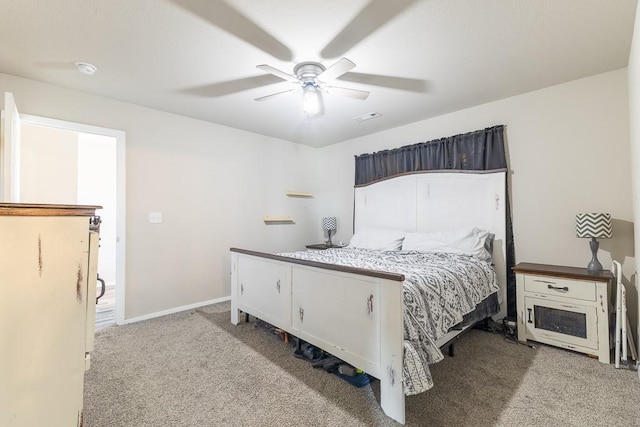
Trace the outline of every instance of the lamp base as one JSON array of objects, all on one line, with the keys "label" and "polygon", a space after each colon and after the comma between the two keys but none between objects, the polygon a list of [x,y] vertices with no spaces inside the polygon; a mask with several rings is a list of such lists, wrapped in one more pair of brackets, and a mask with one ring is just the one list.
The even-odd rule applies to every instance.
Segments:
[{"label": "lamp base", "polygon": [[587,270],[592,273],[596,273],[601,272],[603,268],[602,265],[597,258],[597,253],[599,246],[599,242],[595,238],[591,238],[593,239],[589,242],[592,254],[592,258],[587,267]]},{"label": "lamp base", "polygon": [[331,240],[331,236],[332,230],[327,230],[328,237],[327,246],[328,247],[333,247],[333,244]]}]

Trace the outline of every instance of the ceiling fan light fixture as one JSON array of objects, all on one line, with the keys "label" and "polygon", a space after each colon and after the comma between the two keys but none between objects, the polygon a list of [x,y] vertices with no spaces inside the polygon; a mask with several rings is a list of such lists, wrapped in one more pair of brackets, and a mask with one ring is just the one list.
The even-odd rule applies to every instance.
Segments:
[{"label": "ceiling fan light fixture", "polygon": [[[361,100],[367,99],[369,92],[363,90],[339,87],[328,85],[327,83],[343,75],[355,67],[355,63],[343,57],[328,68],[317,62],[302,62],[295,65],[293,69],[295,76],[265,64],[258,65],[255,67],[291,83],[297,83],[302,90],[303,96],[303,112],[308,116],[313,116],[323,114],[324,112],[323,100],[321,92],[324,92],[328,94],[335,93],[339,95]],[[263,101],[288,92],[294,92],[294,90],[279,92],[257,98],[254,99],[257,101]]]},{"label": "ceiling fan light fixture", "polygon": [[315,116],[319,114],[321,109],[321,104],[320,93],[318,89],[315,85],[311,84],[307,84],[303,86],[303,112],[308,116]]}]

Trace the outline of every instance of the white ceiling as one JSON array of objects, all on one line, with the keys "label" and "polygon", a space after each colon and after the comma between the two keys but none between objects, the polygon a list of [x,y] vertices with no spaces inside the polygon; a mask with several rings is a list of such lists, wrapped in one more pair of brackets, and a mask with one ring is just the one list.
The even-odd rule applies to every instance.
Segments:
[{"label": "white ceiling", "polygon": [[[312,146],[327,145],[510,96],[627,66],[637,0],[229,0],[225,3],[213,0],[0,0],[0,72],[67,87]],[[316,60],[328,67],[344,55],[358,65],[333,84],[372,92],[365,101],[325,93],[323,115],[311,118],[302,115],[300,94],[290,93],[258,103],[253,98],[292,88],[291,84],[255,68],[259,64],[268,64],[292,75],[295,63]],[[81,75],[74,67],[76,61],[90,62],[99,68],[94,76]],[[341,41],[333,52],[322,51],[343,30],[354,37],[351,43]],[[382,117],[358,124],[353,117],[372,112],[382,113]],[[398,4],[407,6],[390,19],[390,10],[401,8]]]}]

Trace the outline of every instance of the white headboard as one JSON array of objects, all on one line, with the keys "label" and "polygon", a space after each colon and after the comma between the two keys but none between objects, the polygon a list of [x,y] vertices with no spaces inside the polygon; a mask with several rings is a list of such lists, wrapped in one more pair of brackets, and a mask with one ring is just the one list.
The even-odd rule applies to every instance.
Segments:
[{"label": "white headboard", "polygon": [[506,169],[498,171],[429,171],[410,173],[364,185],[355,187],[354,220],[354,233],[363,228],[372,227],[399,229],[407,231],[434,231],[473,227],[487,230],[495,235],[494,243],[493,258],[501,289],[498,295],[502,310],[496,318],[506,316],[506,230],[505,193]]}]

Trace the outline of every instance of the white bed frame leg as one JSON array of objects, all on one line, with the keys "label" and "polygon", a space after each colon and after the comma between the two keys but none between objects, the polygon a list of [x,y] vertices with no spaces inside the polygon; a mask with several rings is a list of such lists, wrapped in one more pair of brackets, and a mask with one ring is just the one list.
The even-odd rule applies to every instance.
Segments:
[{"label": "white bed frame leg", "polygon": [[380,287],[381,301],[385,301],[385,306],[381,313],[381,371],[379,376],[381,395],[381,406],[385,414],[400,423],[405,424],[405,397],[403,383],[403,363],[404,339],[402,282],[397,282],[381,280]]},{"label": "white bed frame leg", "polygon": [[395,367],[390,367],[387,373],[387,378],[380,379],[381,399],[381,406],[385,414],[395,420],[402,424],[405,424],[405,397],[402,380],[402,362]]}]

